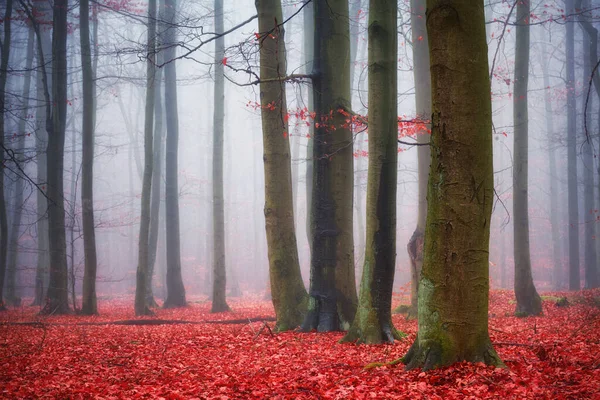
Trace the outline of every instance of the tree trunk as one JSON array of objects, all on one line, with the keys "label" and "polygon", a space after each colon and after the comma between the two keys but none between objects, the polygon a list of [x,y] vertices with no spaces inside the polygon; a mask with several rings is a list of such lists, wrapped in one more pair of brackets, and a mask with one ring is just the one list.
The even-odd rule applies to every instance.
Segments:
[{"label": "tree trunk", "polygon": [[0,144],[2,148],[0,148],[0,310],[5,309],[3,298],[3,293],[7,261],[8,239],[8,223],[5,196],[4,171],[5,154],[4,143],[5,131],[4,133],[5,113],[6,108],[5,105],[6,92],[5,91],[7,79],[11,40],[11,20],[13,1],[8,0],[6,4],[6,9],[4,19],[4,36],[2,42],[0,69]]},{"label": "tree trunk", "polygon": [[[215,72],[213,134],[213,243],[214,249],[213,272],[213,288],[211,312],[222,312],[231,310],[226,301],[226,268],[225,245],[224,208],[223,183],[224,104],[224,67],[223,63],[224,53],[224,37],[220,37],[215,40]],[[216,33],[224,31],[223,14],[223,0],[214,0],[215,28]]]},{"label": "tree trunk", "polygon": [[[46,152],[48,141],[48,133],[46,129],[46,114],[51,106],[49,84],[48,79],[49,71],[43,60],[51,60],[51,40],[49,31],[39,29],[39,21],[32,19],[32,26],[36,33],[37,49],[37,60],[36,95],[38,103],[36,107],[36,164],[37,184],[43,189],[37,191],[36,198],[37,224],[37,257],[34,299],[32,305],[39,306],[43,304],[49,282],[49,265],[48,208],[48,204],[46,196],[47,182],[47,156]],[[51,6],[44,1],[36,0],[34,7],[36,15],[51,17]]]},{"label": "tree trunk", "polygon": [[82,306],[81,312],[85,315],[97,314],[96,281],[97,262],[93,199],[93,172],[94,150],[94,117],[95,111],[94,86],[92,64],[92,55],[90,43],[89,8],[89,0],[80,0],[80,28],[81,56],[83,79],[83,104],[82,141],[82,220],[85,262],[83,283]]},{"label": "tree trunk", "polygon": [[52,112],[50,118],[47,118],[48,143],[47,154],[47,164],[48,182],[47,195],[49,199],[48,209],[50,267],[50,278],[46,302],[42,314],[63,314],[69,312],[68,297],[68,280],[66,252],[66,242],[63,180],[64,168],[64,148],[66,121],[67,93],[67,42],[68,26],[67,22],[68,0],[55,0],[53,5],[52,76]]},{"label": "tree trunk", "polygon": [[[277,319],[276,328],[281,331],[293,329],[301,324],[305,316],[308,297],[301,277],[294,223],[294,218],[289,136],[288,131],[285,82],[276,80],[286,75],[286,54],[283,25],[278,26],[283,20],[280,0],[256,0],[260,37],[260,92],[264,150],[265,202],[264,212],[265,216],[268,250],[271,293]],[[268,108],[267,104],[274,104],[275,109]]]},{"label": "tree trunk", "polygon": [[137,316],[154,314],[149,309],[147,301],[149,266],[149,234],[151,218],[151,190],[153,171],[153,135],[155,91],[155,48],[156,26],[156,0],[150,0],[148,4],[148,11],[146,79],[145,123],[144,128],[144,163],[142,189],[138,260],[136,277],[135,312]]},{"label": "tree trunk", "polygon": [[[413,43],[412,41],[413,54],[416,107],[416,118],[422,120],[429,120],[431,116],[431,89],[430,64],[425,12],[426,6],[426,0],[411,0],[411,20]],[[427,212],[427,191],[431,152],[429,146],[418,146],[417,150],[418,164],[418,204],[417,225],[407,246],[411,267],[411,307],[408,314],[408,318],[416,318],[418,313],[418,289],[420,276],[423,265],[423,252],[425,228]],[[417,132],[417,143],[427,143],[431,139],[427,131],[423,129]]]},{"label": "tree trunk", "polygon": [[425,370],[448,365],[459,361],[482,362],[494,365],[502,364],[491,344],[488,331],[489,271],[489,241],[491,213],[494,198],[492,148],[492,111],[483,1],[461,1],[427,0],[427,25],[430,54],[432,91],[432,129],[431,146],[432,158],[428,188],[428,215],[425,234],[424,261],[419,287],[418,332],[414,343],[403,359],[409,369],[421,367]]},{"label": "tree trunk", "polygon": [[356,312],[357,300],[354,270],[353,227],[353,159],[352,132],[346,121],[351,110],[349,55],[350,51],[348,5],[347,0],[331,0],[327,2],[321,1],[314,4],[315,38],[315,50],[313,86],[313,96],[316,114],[313,160],[312,224],[311,275],[309,310],[302,327],[304,331],[316,330],[323,331],[347,330]]},{"label": "tree trunk", "polygon": [[[162,175],[163,143],[163,106],[161,89],[162,87],[162,69],[155,69],[155,76],[154,85],[155,95],[154,106],[154,117],[155,119],[153,143],[153,169],[151,189],[151,200],[150,223],[149,241],[148,250],[148,268],[146,288],[146,305],[149,307],[159,307],[154,298],[152,283],[157,257],[158,239],[161,225],[160,220]],[[159,51],[158,56],[158,66],[164,63],[163,57]]]},{"label": "tree trunk", "polygon": [[[567,151],[568,199],[568,204],[569,226],[568,230],[569,242],[569,290],[580,290],[579,241],[579,221],[577,167],[577,140],[576,117],[575,76],[574,51],[574,24],[571,17],[568,17],[565,24],[566,28],[566,44],[567,106]],[[565,13],[568,15],[574,11],[573,0],[565,0]]]},{"label": "tree trunk", "polygon": [[398,126],[397,117],[397,17],[398,6],[396,0],[370,0],[368,38],[369,94],[369,153],[367,203],[367,246],[360,290],[360,296],[356,315],[348,333],[342,340],[371,344],[391,342],[401,337],[392,324],[391,313],[392,291],[395,271],[396,239],[397,147]]},{"label": "tree trunk", "polygon": [[[306,174],[305,178],[306,192],[306,231],[309,248],[309,252],[312,253],[312,202],[313,180],[313,167],[314,163],[313,159],[314,147],[313,149],[314,126],[314,121],[310,121],[308,128],[308,132],[306,156]],[[303,22],[304,32],[303,30],[304,48],[303,62],[306,74],[313,74],[314,70],[314,3],[310,2],[304,7],[303,18]],[[313,89],[309,86],[307,97],[307,110],[310,114],[314,109]]]},{"label": "tree trunk", "polygon": [[[17,290],[17,271],[19,251],[18,248],[18,241],[21,231],[22,212],[25,205],[23,203],[23,195],[25,179],[19,176],[15,184],[15,200],[14,198],[15,210],[13,216],[10,243],[10,249],[7,269],[6,286],[6,302],[11,305],[18,306],[22,303]],[[32,69],[34,52],[34,31],[30,28],[28,32],[28,37],[26,51],[26,62],[23,93],[23,100],[22,113],[19,123],[17,135],[18,135],[17,147],[15,151],[15,158],[22,164],[25,147],[27,123],[28,116]]]},{"label": "tree trunk", "polygon": [[[179,206],[178,179],[177,175],[178,163],[178,112],[177,101],[176,58],[176,27],[169,26],[164,35],[166,47],[164,60],[169,63],[165,66],[165,96],[167,129],[166,152],[166,187],[165,191],[166,203],[167,267],[167,297],[164,303],[165,308],[186,306],[185,289],[183,283],[181,269],[180,242]],[[176,6],[176,0],[165,0],[165,19],[168,24],[175,24]]]},{"label": "tree trunk", "polygon": [[517,17],[516,38],[513,107],[514,129],[513,164],[513,211],[515,276],[514,281],[514,289],[517,302],[515,313],[518,316],[538,315],[542,313],[542,306],[541,299],[535,288],[532,275],[530,251],[528,197],[528,95],[530,30],[529,29],[530,7],[530,0],[522,0],[517,3]]}]

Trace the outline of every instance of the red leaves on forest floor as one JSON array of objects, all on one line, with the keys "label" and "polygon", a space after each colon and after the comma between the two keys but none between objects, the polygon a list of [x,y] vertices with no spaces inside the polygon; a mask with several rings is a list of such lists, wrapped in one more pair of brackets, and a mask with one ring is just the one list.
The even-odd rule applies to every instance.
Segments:
[{"label": "red leaves on forest floor", "polygon": [[[133,318],[132,298],[100,302],[100,317],[37,317],[35,308],[25,307],[0,314],[0,398],[214,398],[220,399],[233,398],[367,398],[456,399],[503,398],[568,399],[600,398],[600,308],[594,302],[600,295],[600,291],[568,294],[571,307],[557,308],[553,299],[544,300],[544,316],[532,318],[513,318],[514,306],[512,292],[494,290],[491,294],[490,319],[490,334],[498,352],[509,368],[499,369],[477,364],[462,363],[434,371],[404,371],[402,364],[365,369],[370,363],[385,363],[398,359],[405,353],[415,337],[416,321],[406,321],[402,315],[393,316],[396,327],[409,335],[393,345],[368,346],[337,343],[343,333],[284,333],[271,335],[262,322],[235,324],[162,325],[158,326],[75,325],[82,322],[106,322]],[[229,301],[233,313],[209,314],[209,302],[191,303],[189,308],[157,311],[157,319],[195,321],[244,319],[274,315],[270,302],[254,297]],[[36,326],[8,325],[8,321],[40,321]]]}]

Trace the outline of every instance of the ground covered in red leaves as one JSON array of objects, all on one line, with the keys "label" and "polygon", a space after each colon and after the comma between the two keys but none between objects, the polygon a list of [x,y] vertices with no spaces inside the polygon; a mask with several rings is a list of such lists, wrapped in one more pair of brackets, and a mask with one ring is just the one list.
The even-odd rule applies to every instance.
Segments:
[{"label": "ground covered in red leaves", "polygon": [[[394,315],[394,324],[408,336],[394,345],[367,346],[337,343],[343,333],[318,334],[294,332],[271,334],[263,322],[209,323],[204,321],[246,320],[274,315],[270,302],[254,297],[229,300],[233,313],[209,314],[210,303],[199,299],[183,309],[157,311],[157,318],[165,320],[187,320],[201,323],[147,326],[113,325],[106,322],[133,318],[132,298],[100,301],[100,317],[38,317],[36,307],[14,309],[0,314],[0,398],[128,398],[205,399],[249,398],[344,399],[348,398],[475,399],[485,398],[524,399],[600,399],[600,292],[563,293],[545,297],[543,317],[515,318],[512,292],[495,290],[491,295],[490,318],[490,334],[498,352],[508,368],[502,369],[464,363],[431,372],[405,371],[402,364],[380,365],[401,358],[415,338],[416,322],[406,321],[403,315]],[[566,295],[571,303],[570,307],[556,307],[556,297]],[[38,321],[32,325],[14,325],[25,321]]]}]

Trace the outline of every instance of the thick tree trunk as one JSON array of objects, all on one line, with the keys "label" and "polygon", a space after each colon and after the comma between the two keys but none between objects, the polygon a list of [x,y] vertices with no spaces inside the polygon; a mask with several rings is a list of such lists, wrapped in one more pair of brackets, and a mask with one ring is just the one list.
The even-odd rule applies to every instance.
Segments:
[{"label": "thick tree trunk", "polygon": [[360,296],[356,315],[348,333],[341,341],[357,341],[361,343],[374,344],[393,341],[400,338],[391,321],[391,306],[396,254],[396,210],[397,176],[397,138],[398,134],[397,115],[397,21],[398,4],[396,0],[370,0],[369,12],[368,41],[369,92],[369,166],[367,198],[367,244],[360,290]]},{"label": "thick tree trunk", "polygon": [[432,158],[428,191],[428,215],[425,234],[424,261],[419,288],[418,331],[415,341],[403,360],[409,369],[421,367],[426,370],[462,361],[479,362],[496,365],[502,364],[491,344],[488,331],[489,272],[489,240],[492,204],[494,199],[492,149],[492,114],[490,94],[490,83],[484,18],[483,1],[459,1],[427,0],[427,24],[429,39],[432,91],[432,129],[431,146]]},{"label": "thick tree trunk", "polygon": [[305,332],[314,329],[321,331],[347,330],[356,313],[357,301],[354,270],[353,227],[353,140],[351,130],[346,121],[351,110],[349,63],[350,44],[349,35],[348,0],[331,0],[327,2],[322,1],[314,3],[315,39],[315,50],[313,86],[313,96],[316,114],[313,160],[312,229],[311,279],[309,309],[302,327]]},{"label": "thick tree trunk", "polygon": [[[310,253],[312,253],[312,209],[313,171],[314,167],[313,156],[314,150],[313,146],[314,128],[314,121],[309,121],[306,156],[306,174],[305,178],[306,192],[306,231]],[[303,33],[304,47],[303,63],[305,68],[304,73],[313,74],[314,70],[314,6],[313,2],[309,2],[304,8],[303,17],[303,25],[304,29]],[[307,109],[310,114],[314,109],[314,100],[312,87],[308,87],[307,102]]]},{"label": "thick tree trunk", "polygon": [[[168,63],[165,67],[165,95],[167,134],[166,147],[166,186],[165,191],[166,201],[165,210],[166,208],[167,262],[167,297],[164,303],[165,308],[186,306],[186,296],[182,278],[180,248],[180,238],[178,178],[178,139],[179,135],[178,126],[177,88],[176,73],[176,46],[176,27],[170,26],[165,33],[165,43],[168,47],[165,51],[165,59]],[[176,0],[165,0],[165,19],[168,24],[175,24],[176,6]]]},{"label": "thick tree trunk", "polygon": [[93,172],[94,150],[94,117],[95,111],[94,86],[92,64],[92,53],[90,44],[89,7],[89,0],[80,0],[80,27],[81,57],[83,77],[83,103],[82,142],[82,219],[85,263],[83,283],[82,306],[81,312],[85,315],[97,314],[96,281],[97,262],[93,199]]},{"label": "thick tree trunk", "polygon": [[[285,82],[276,80],[286,75],[286,53],[283,26],[278,26],[283,20],[280,0],[256,0],[260,37],[260,92],[264,150],[265,202],[264,212],[265,216],[268,249],[271,295],[277,319],[277,329],[281,331],[293,329],[301,324],[306,314],[308,296],[302,280],[298,257],[298,252],[294,224],[294,218],[289,138],[288,131]],[[268,108],[266,104],[274,104],[275,109]]]},{"label": "thick tree trunk", "polygon": [[[215,72],[214,101],[213,132],[213,244],[214,248],[212,305],[211,312],[222,312],[231,310],[226,301],[226,266],[225,243],[224,208],[223,181],[224,123],[224,66],[222,61],[224,57],[224,36],[215,40]],[[220,33],[224,31],[223,14],[223,0],[214,0],[215,20],[215,31]]]},{"label": "thick tree trunk", "polygon": [[[569,16],[565,24],[566,28],[566,50],[567,100],[567,151],[568,201],[569,226],[568,230],[569,242],[569,290],[580,290],[579,231],[579,218],[578,195],[577,168],[577,140],[576,117],[575,78],[574,49],[574,24]],[[565,0],[565,13],[568,15],[574,11],[573,0]]]},{"label": "thick tree trunk", "polygon": [[[22,303],[17,288],[17,270],[19,253],[18,246],[18,242],[21,232],[22,211],[24,206],[23,201],[23,194],[25,181],[24,178],[19,178],[16,182],[15,186],[14,211],[12,223],[7,271],[6,284],[6,304],[18,306]],[[30,28],[28,33],[28,37],[26,51],[26,61],[23,91],[23,100],[22,113],[19,123],[17,135],[18,135],[17,145],[15,151],[15,157],[19,162],[23,162],[23,154],[25,149],[26,133],[27,128],[26,124],[28,117],[32,69],[34,53],[34,31]]]},{"label": "thick tree trunk", "polygon": [[6,95],[5,91],[7,79],[11,40],[11,19],[13,4],[13,0],[7,0],[4,18],[4,36],[2,39],[2,45],[0,65],[0,144],[2,148],[0,148],[0,310],[5,309],[3,301],[3,293],[7,261],[8,239],[8,223],[5,197],[4,170],[5,151],[4,146],[5,105]]},{"label": "thick tree trunk", "polygon": [[[431,116],[431,85],[429,53],[425,11],[426,7],[426,0],[411,0],[411,22],[413,42],[413,54],[416,107],[416,117],[421,120],[429,120]],[[417,150],[418,164],[418,204],[417,225],[407,246],[411,265],[411,307],[408,314],[408,318],[416,318],[418,306],[418,286],[423,263],[423,251],[426,219],[427,213],[427,187],[431,157],[430,146],[418,146]],[[417,143],[428,143],[431,137],[426,130],[417,132]]]},{"label": "thick tree trunk", "polygon": [[513,107],[514,130],[513,183],[513,211],[515,276],[514,283],[515,296],[517,301],[515,313],[518,316],[538,315],[542,313],[542,306],[541,299],[535,288],[532,275],[530,251],[528,197],[528,99],[529,57],[530,32],[529,28],[530,8],[530,0],[522,0],[517,3],[517,16]]},{"label": "thick tree trunk", "polygon": [[153,171],[153,140],[155,89],[155,48],[156,26],[156,0],[150,0],[148,4],[148,20],[147,35],[146,90],[144,136],[144,163],[142,189],[138,260],[136,276],[135,312],[138,316],[152,314],[148,306],[147,301],[149,266],[149,234],[151,218],[151,190]]},{"label": "thick tree trunk", "polygon": [[47,162],[48,182],[47,195],[49,199],[48,209],[50,267],[50,279],[43,314],[63,314],[69,312],[68,297],[68,276],[67,267],[65,221],[63,177],[64,171],[64,148],[66,123],[67,91],[67,50],[66,46],[68,30],[67,20],[68,0],[55,0],[53,5],[52,76],[52,112],[50,118],[47,118],[48,143],[47,154]]}]

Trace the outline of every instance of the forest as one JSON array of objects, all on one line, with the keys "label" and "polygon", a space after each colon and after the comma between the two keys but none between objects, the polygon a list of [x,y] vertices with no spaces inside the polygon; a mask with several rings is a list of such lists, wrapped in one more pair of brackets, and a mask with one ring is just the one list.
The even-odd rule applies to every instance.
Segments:
[{"label": "forest", "polygon": [[600,399],[600,0],[0,0],[0,398],[116,399],[121,398],[198,399]]}]

